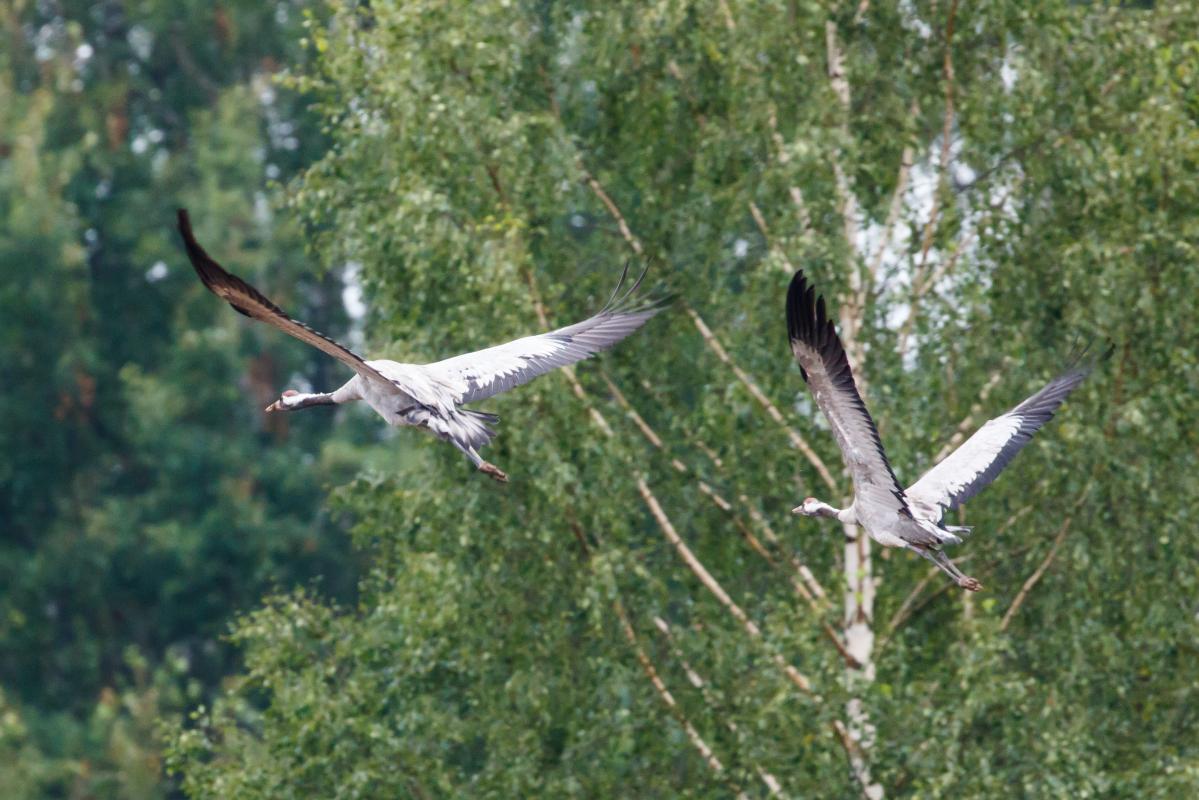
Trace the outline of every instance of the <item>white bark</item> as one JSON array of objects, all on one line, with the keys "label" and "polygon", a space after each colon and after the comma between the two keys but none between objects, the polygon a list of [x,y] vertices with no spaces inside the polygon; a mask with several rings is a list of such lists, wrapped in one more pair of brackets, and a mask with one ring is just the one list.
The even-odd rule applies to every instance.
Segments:
[{"label": "white bark", "polygon": [[[874,742],[875,729],[857,692],[875,679],[873,619],[876,583],[873,575],[870,538],[856,525],[844,524],[844,566],[845,586],[843,628],[845,647],[860,667],[847,664],[844,678],[851,697],[846,706],[845,747],[852,771],[863,796],[871,800],[882,800],[885,791],[881,785],[872,781],[867,755]],[[848,292],[839,302],[840,335],[861,394],[866,395],[864,354],[859,335],[875,275],[862,269],[871,261],[860,236],[859,204],[838,153],[833,160],[835,187],[849,256],[846,263]],[[842,108],[842,141],[849,142],[850,90],[835,22],[826,22],[826,44],[830,85]],[[891,205],[901,202],[910,154],[905,151],[900,167],[897,195]],[[886,248],[886,231],[880,248]]]}]

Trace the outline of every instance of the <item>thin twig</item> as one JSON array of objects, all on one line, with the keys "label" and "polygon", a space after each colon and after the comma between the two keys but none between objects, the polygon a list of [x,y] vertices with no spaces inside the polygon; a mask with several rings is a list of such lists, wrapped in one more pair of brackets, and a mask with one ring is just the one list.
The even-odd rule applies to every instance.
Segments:
[{"label": "thin twig", "polygon": [[[637,487],[660,529],[686,565],[703,585],[740,624],[752,639],[763,640],[763,635],[759,627],[728,594],[681,538],[642,476],[638,475],[636,481]],[[811,682],[777,652],[772,652],[771,657],[793,684],[805,693],[812,693]]]},{"label": "thin twig", "polygon": [[[795,592],[808,604],[812,611],[819,613],[825,610],[828,601],[826,592],[809,568],[793,552],[789,552],[783,559],[803,582],[790,575],[789,580]],[[705,481],[697,479],[699,489],[719,508],[728,514],[750,547],[771,565],[781,569],[784,565],[770,553],[736,515],[733,505]],[[604,372],[603,377],[614,397],[641,432],[656,448],[665,452],[665,447],[661,438],[635,409],[609,376]],[[741,494],[738,499],[773,547],[780,552],[784,550],[783,544],[768,522],[745,495]],[[842,658],[852,667],[860,667],[860,663],[849,653],[841,639],[827,622],[821,621],[821,629]],[[676,458],[672,458],[671,463],[677,471],[686,474],[692,472]]]},{"label": "thin twig", "polygon": [[769,228],[761,211],[755,202],[751,201],[749,204],[751,214],[763,237],[766,241],[771,252],[776,252],[781,260],[784,268],[789,274],[794,272],[795,268],[786,254],[781,248],[776,248],[771,242],[771,238]]},{"label": "thin twig", "polygon": [[683,713],[673,696],[661,678],[654,664],[640,644],[623,605],[618,599],[613,604],[624,636],[632,648],[639,663],[659,697],[684,730],[688,739],[712,771],[723,777],[724,769],[723,765],[696,729]]},{"label": "thin twig", "polygon": [[[700,692],[704,702],[715,715],[719,704],[702,676],[692,666],[673,635],[670,625],[661,616],[654,616],[653,621],[665,640],[672,654],[682,667],[690,683]],[[767,787],[771,797],[777,797],[782,795],[781,785],[775,777],[756,763],[754,767],[763,782]],[[736,723],[726,717],[723,722],[732,734],[739,735]]]},{"label": "thin twig", "polygon": [[[642,476],[637,476],[638,489],[659,526],[691,570],[743,626],[752,638],[762,640],[763,636],[759,628],[729,596],[677,534],[657,499]],[[642,252],[640,243],[625,224],[623,216],[599,183],[588,173],[589,183],[619,223],[622,233],[638,253]],[[779,653],[771,653],[772,658],[792,683],[805,692],[812,693],[810,682],[793,666],[785,662]],[[540,301],[531,271],[526,271],[526,275],[538,314],[544,326],[549,327],[544,308]],[[614,431],[600,412],[592,406],[590,410],[593,420],[608,437],[615,437]],[[566,369],[566,373],[576,396],[586,403],[588,396],[572,370]]]},{"label": "thin twig", "polygon": [[[946,580],[940,584],[938,588],[922,598],[912,609],[904,624],[914,618],[935,600],[957,588],[956,583]],[[996,567],[1032,549],[1033,544],[1029,543],[1013,548],[997,558],[990,560],[976,570],[977,575],[985,576],[990,574]],[[886,645],[894,637],[883,637],[879,644],[880,648]],[[972,556],[968,556],[955,560],[955,563],[962,563],[970,560]],[[941,574],[939,569],[933,567],[934,575]]]},{"label": "thin twig", "polygon": [[731,358],[719,340],[694,308],[684,301],[681,305],[692,320],[707,345],[722,362],[729,366],[737,377],[766,412],[786,433],[790,442],[803,454],[832,492],[837,493],[836,481],[822,460],[795,429],[788,425],[782,413],[762,391],[752,377],[735,362]]},{"label": "thin twig", "polygon": [[977,416],[982,412],[983,406],[992,390],[1002,379],[1010,360],[1005,358],[1001,367],[994,371],[979,392],[978,399],[972,406],[968,414],[959,424],[954,433],[946,443],[934,456],[932,460],[934,464],[941,462],[944,458],[954,451],[965,438],[967,432],[975,425]]},{"label": "thin twig", "polygon": [[[764,394],[753,379],[737,364],[730,357],[718,339],[691,305],[684,300],[681,305],[691,318],[707,344],[722,362],[728,365],[773,420],[785,429],[790,441],[809,461],[832,491],[836,492],[836,484],[830,472],[816,453],[796,431],[787,424],[781,412]],[[645,252],[641,242],[633,233],[621,211],[604,188],[580,161],[579,166],[584,174],[585,181],[616,221],[622,236],[638,256]]]},{"label": "thin twig", "polygon": [[642,243],[633,233],[621,211],[605,190],[603,186],[579,159],[578,166],[584,175],[584,180],[605,206],[609,212],[616,221],[622,236],[638,256],[644,255],[644,249]]},{"label": "thin twig", "polygon": [[[909,144],[902,150],[895,186],[881,237],[869,266],[869,271],[873,280],[877,282],[879,272],[887,247],[890,242],[897,221],[904,204],[906,192],[914,157],[913,147]],[[910,114],[914,116],[917,108],[914,102]]]},{"label": "thin twig", "polygon": [[1073,504],[1058,530],[1050,550],[1037,568],[1024,583],[1021,589],[1002,619],[1000,625],[1000,631],[1006,631],[1011,621],[1025,601],[1028,595],[1051,565],[1068,533],[1076,511],[1083,503],[1093,487],[1094,483],[1093,478],[1087,484]]},{"label": "thin twig", "polygon": [[[883,641],[879,643],[880,648],[894,634],[895,630],[909,618],[915,601],[925,588],[941,571],[938,567],[930,567],[924,576],[909,593],[888,623]],[[989,535],[994,540],[1005,530],[1033,509],[1033,505],[1029,504],[1023,507],[1016,512],[1002,525]],[[959,564],[969,559],[970,555],[956,561]]]},{"label": "thin twig", "polygon": [[[771,131],[771,138],[775,146],[775,159],[781,166],[791,160],[786,150],[786,144],[778,128],[777,112],[772,103],[768,112],[768,121]],[[812,232],[812,225],[811,216],[801,190],[797,185],[792,185],[789,189],[789,194],[793,202],[800,224],[802,235]]]},{"label": "thin twig", "polygon": [[908,352],[914,326],[922,302],[926,294],[936,286],[944,276],[950,274],[956,266],[962,254],[970,249],[978,233],[972,229],[960,238],[947,258],[941,258],[936,266],[930,271],[919,271],[914,276],[911,293],[909,311],[899,331],[897,347],[901,361]]},{"label": "thin twig", "polygon": [[[842,153],[835,149],[831,154],[835,190],[839,211],[842,217],[847,259],[846,267],[851,299],[850,304],[842,303],[842,335],[856,340],[865,298],[868,288],[860,271],[857,249],[859,245],[858,204],[842,162]],[[827,74],[832,88],[841,108],[839,128],[843,147],[850,141],[849,119],[851,112],[849,83],[845,73],[844,56],[838,43],[836,23],[830,19],[826,23]]]},{"label": "thin twig", "polygon": [[[954,117],[954,81],[955,75],[952,57],[952,47],[958,0],[952,0],[947,18],[945,51],[943,58],[943,73],[945,97],[945,109],[943,123],[941,152],[939,162],[939,172],[943,188],[950,160],[952,132]],[[936,230],[943,193],[943,189],[934,194],[932,210],[924,231],[919,272],[923,272]]]}]

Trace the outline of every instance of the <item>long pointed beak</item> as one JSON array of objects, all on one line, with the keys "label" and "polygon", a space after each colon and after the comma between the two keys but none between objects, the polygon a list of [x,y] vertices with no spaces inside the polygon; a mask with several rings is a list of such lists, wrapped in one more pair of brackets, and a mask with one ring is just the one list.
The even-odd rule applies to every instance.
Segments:
[{"label": "long pointed beak", "polygon": [[280,401],[275,401],[264,409],[265,412],[268,413],[276,412],[282,410],[282,406]]},{"label": "long pointed beak", "polygon": [[792,511],[793,514],[799,515],[803,513],[803,509],[802,506],[798,506],[793,508]]}]

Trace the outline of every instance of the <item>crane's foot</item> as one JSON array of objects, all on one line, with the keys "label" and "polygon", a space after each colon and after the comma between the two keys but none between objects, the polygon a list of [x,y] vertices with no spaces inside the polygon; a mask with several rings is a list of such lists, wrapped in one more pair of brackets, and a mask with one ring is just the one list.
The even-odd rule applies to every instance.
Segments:
[{"label": "crane's foot", "polygon": [[972,577],[963,575],[955,579],[959,586],[969,591],[976,592],[982,590],[982,585],[979,581]]},{"label": "crane's foot", "polygon": [[509,482],[507,474],[494,465],[488,462],[483,462],[478,466],[478,470],[489,476],[494,480],[501,483]]}]

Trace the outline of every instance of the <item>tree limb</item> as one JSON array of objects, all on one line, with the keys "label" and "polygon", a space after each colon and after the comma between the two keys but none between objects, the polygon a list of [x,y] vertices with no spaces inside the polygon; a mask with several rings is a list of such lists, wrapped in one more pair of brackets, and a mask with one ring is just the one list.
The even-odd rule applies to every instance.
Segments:
[{"label": "tree limb", "polygon": [[[652,515],[666,539],[670,542],[683,561],[701,583],[738,622],[750,637],[760,641],[764,638],[759,627],[729,595],[704,566],[680,537],[646,482],[643,476],[637,475],[636,485]],[[812,694],[811,682],[777,652],[771,652],[771,657],[793,684],[805,693]]]},{"label": "tree limb", "polygon": [[[794,590],[809,606],[812,611],[819,613],[824,610],[828,602],[826,592],[809,568],[794,553],[788,552],[784,558],[795,574],[788,577]],[[697,478],[698,488],[719,508],[728,514],[743,537],[754,551],[774,567],[782,569],[782,563],[774,557],[736,515],[733,505],[706,482]],[[608,375],[604,373],[603,377],[614,397],[645,436],[656,448],[665,452],[665,447],[661,439],[635,409]],[[742,494],[737,498],[772,545],[779,551],[784,551],[783,544],[770,525],[746,496]],[[821,621],[821,628],[838,653],[850,666],[857,667],[861,666],[846,649],[840,638],[827,622]],[[692,471],[675,457],[670,461],[676,470],[687,475]],[[796,574],[803,582],[796,580]]]},{"label": "tree limb", "polygon": [[754,380],[737,363],[733,361],[719,340],[691,305],[683,300],[681,304],[684,310],[691,318],[707,345],[722,362],[729,366],[737,377],[766,412],[786,433],[791,444],[805,456],[824,482],[834,494],[838,493],[836,481],[822,460],[798,432],[788,425],[780,410],[762,391]]},{"label": "tree limb", "polygon": [[1071,507],[1058,530],[1050,550],[1037,568],[1024,583],[1021,589],[1002,619],[999,627],[1000,631],[1006,631],[1011,621],[1025,601],[1028,595],[1051,565],[1068,533],[1076,511],[1082,504],[1091,491],[1094,482],[1091,478]]},{"label": "tree limb", "polygon": [[[737,377],[766,411],[768,415],[786,431],[790,441],[808,460],[833,492],[837,493],[836,484],[830,472],[816,453],[796,431],[787,424],[781,412],[764,394],[753,379],[737,364],[732,360],[723,346],[693,307],[684,300],[681,305],[692,319],[704,340],[722,362],[729,366]],[[586,168],[580,160],[579,167],[583,172],[585,181],[616,221],[622,236],[637,255],[644,255],[644,246],[632,232],[619,208],[596,178]]]},{"label": "tree limb", "polygon": [[723,765],[696,729],[684,714],[660,676],[654,664],[640,644],[622,603],[617,599],[613,603],[623,634],[631,647],[640,665],[660,699],[683,729],[689,741],[712,771],[723,777],[724,769]]},{"label": "tree limb", "polygon": [[[700,692],[705,704],[715,714],[718,709],[718,704],[705,680],[691,665],[675,639],[670,626],[661,616],[654,616],[653,621],[665,640],[672,654],[684,670],[690,683]],[[770,796],[775,797],[782,796],[781,784],[772,774],[755,764],[754,768],[768,789]],[[725,718],[724,722],[726,726],[734,735],[738,735],[738,727],[732,720]]]}]

